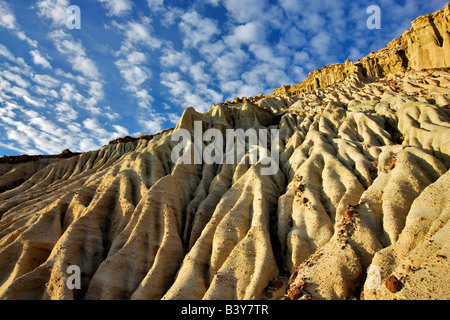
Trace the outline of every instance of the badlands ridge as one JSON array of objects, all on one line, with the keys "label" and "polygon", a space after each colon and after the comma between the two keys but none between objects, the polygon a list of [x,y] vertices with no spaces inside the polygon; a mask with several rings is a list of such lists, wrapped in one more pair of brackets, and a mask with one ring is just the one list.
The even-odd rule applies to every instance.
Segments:
[{"label": "badlands ridge", "polygon": [[[242,98],[215,105],[203,115],[190,108],[186,109],[176,128],[152,136],[119,139],[99,150],[80,154],[66,152],[59,156],[0,158],[0,299],[367,299],[450,299],[450,171],[450,3],[443,10],[416,19],[402,37],[355,63],[349,61],[315,71],[300,85],[280,87],[272,95]],[[193,121],[202,121],[204,129],[280,129],[280,161],[278,174],[267,176],[260,175],[261,164],[173,164],[170,154],[176,143],[171,141],[172,130],[185,129],[193,132]],[[81,271],[81,290],[67,288],[68,266],[77,265]]]}]

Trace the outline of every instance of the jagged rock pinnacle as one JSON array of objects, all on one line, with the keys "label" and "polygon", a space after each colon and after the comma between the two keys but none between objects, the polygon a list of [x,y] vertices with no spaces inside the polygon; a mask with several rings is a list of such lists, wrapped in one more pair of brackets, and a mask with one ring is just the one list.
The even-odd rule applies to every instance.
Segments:
[{"label": "jagged rock pinnacle", "polygon": [[[274,94],[219,103],[202,115],[191,108],[186,109],[176,128],[151,136],[121,138],[98,150],[77,155],[67,151],[60,156],[0,160],[0,299],[286,299],[450,299],[449,247],[450,189],[450,106],[449,36],[450,4],[443,9],[414,21],[410,30],[384,48],[354,63],[335,64],[315,71],[301,84],[275,90]],[[279,141],[265,148],[270,152],[279,149],[279,167],[274,175],[261,175],[262,160],[252,165],[247,153],[239,164],[177,164],[170,158],[177,143],[171,138],[177,130],[195,131],[195,121],[200,121],[202,130],[279,130]],[[79,271],[79,289],[68,286],[70,266]]]}]

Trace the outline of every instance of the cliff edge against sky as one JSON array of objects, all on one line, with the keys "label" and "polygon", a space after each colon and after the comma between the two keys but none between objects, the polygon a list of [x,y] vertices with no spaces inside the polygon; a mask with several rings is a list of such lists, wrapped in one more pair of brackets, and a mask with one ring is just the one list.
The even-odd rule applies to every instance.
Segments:
[{"label": "cliff edge against sky", "polygon": [[[449,299],[450,169],[450,3],[443,10],[416,19],[402,37],[355,63],[349,61],[316,70],[301,84],[275,90],[274,94],[218,104],[202,115],[191,108],[186,109],[176,128],[151,137],[119,140],[96,151],[49,158],[0,159],[0,299],[393,299]],[[170,139],[176,130],[183,129],[193,133],[195,121],[201,121],[203,131],[210,129],[279,129],[279,170],[273,175],[261,175],[262,162],[233,164],[175,164],[170,156],[177,143]],[[68,288],[69,266],[77,266],[81,272],[81,289]]]}]

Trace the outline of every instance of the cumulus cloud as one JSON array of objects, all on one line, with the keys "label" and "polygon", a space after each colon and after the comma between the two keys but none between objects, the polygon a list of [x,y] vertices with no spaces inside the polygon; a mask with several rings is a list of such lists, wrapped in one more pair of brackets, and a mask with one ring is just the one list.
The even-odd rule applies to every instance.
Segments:
[{"label": "cumulus cloud", "polygon": [[75,85],[67,83],[64,83],[61,88],[60,93],[61,96],[64,101],[72,102],[71,101],[79,102],[83,101],[84,97],[79,93],[75,87]]},{"label": "cumulus cloud", "polygon": [[164,0],[147,0],[148,5],[151,11],[155,12],[158,11],[164,10]]},{"label": "cumulus cloud", "polygon": [[121,75],[128,84],[127,88],[135,89],[142,84],[152,76],[150,70],[138,64],[131,63],[130,61],[123,59],[117,61],[116,64],[119,67]]},{"label": "cumulus cloud", "polygon": [[66,123],[70,123],[75,120],[76,120],[78,116],[78,112],[70,105],[66,102],[60,102],[55,105],[55,110],[57,113],[57,119],[59,122]]},{"label": "cumulus cloud", "polygon": [[241,25],[236,26],[233,31],[231,35],[225,37],[225,41],[230,47],[239,46],[243,44],[248,45],[252,43],[257,43],[264,39],[264,32],[263,27],[260,23],[256,22],[248,22],[248,23]]},{"label": "cumulus cloud", "polygon": [[15,148],[29,154],[39,154],[43,152],[53,154],[60,153],[65,148],[69,147],[73,150],[79,150],[76,140],[65,127],[60,127],[46,117],[41,113],[36,111],[19,107],[20,112],[22,119],[18,120],[4,117],[2,119],[6,134],[9,140],[14,142]]},{"label": "cumulus cloud", "polygon": [[49,75],[38,74],[34,74],[33,77],[33,81],[42,86],[49,88],[55,88],[59,86],[60,85],[60,81],[54,78]]},{"label": "cumulus cloud", "polygon": [[33,50],[29,52],[32,55],[33,61],[35,65],[39,65],[43,67],[43,68],[52,69],[52,68],[48,60],[37,50]]},{"label": "cumulus cloud", "polygon": [[5,70],[0,72],[3,77],[4,78],[10,81],[14,82],[19,86],[25,88],[29,87],[30,83],[24,79],[18,74],[15,74],[9,71],[9,70]]},{"label": "cumulus cloud", "polygon": [[151,35],[151,27],[150,22],[152,21],[148,18],[144,17],[139,21],[130,21],[125,24],[114,23],[114,25],[122,31],[125,35],[125,40],[122,42],[121,51],[126,52],[133,48],[136,45],[143,45],[150,49],[156,49],[161,47],[161,40]]},{"label": "cumulus cloud", "polygon": [[98,138],[103,138],[107,136],[108,136],[108,131],[104,129],[102,125],[99,123],[97,119],[89,118],[83,121],[83,126],[87,129],[91,131],[98,136],[96,137]]},{"label": "cumulus cloud", "polygon": [[160,59],[161,65],[164,67],[169,67],[167,68],[176,67],[178,68],[185,73],[192,64],[192,61],[190,56],[188,52],[181,51],[177,51],[172,48],[167,48],[163,50],[163,53]]},{"label": "cumulus cloud", "polygon": [[183,43],[185,47],[197,47],[200,43],[209,41],[214,35],[220,34],[220,31],[215,21],[209,18],[203,18],[198,12],[194,11],[189,11],[184,14],[181,18],[181,22],[179,24],[179,28],[183,35]]},{"label": "cumulus cloud", "polygon": [[8,29],[15,29],[16,27],[16,19],[9,6],[5,1],[0,1],[0,26],[1,26]]},{"label": "cumulus cloud", "polygon": [[84,76],[93,79],[98,79],[100,75],[97,67],[94,61],[87,56],[85,49],[80,41],[73,39],[73,37],[60,29],[54,31],[50,33],[50,37],[54,42],[56,49],[62,54],[67,56],[67,60],[71,65],[73,70],[80,72]]},{"label": "cumulus cloud", "polygon": [[224,0],[223,3],[225,7],[228,11],[232,18],[239,23],[245,23],[256,20],[264,16],[264,12],[266,11],[267,7],[267,0]]},{"label": "cumulus cloud", "polygon": [[[80,40],[75,40],[71,34],[67,33],[63,27],[66,25],[69,14],[66,9],[70,6],[69,0],[41,0],[37,2],[36,6],[38,10],[38,15],[46,19],[51,21],[55,29],[49,33],[49,38],[52,39],[55,46],[59,53],[65,55],[73,70],[80,73],[85,77],[92,79],[99,79],[100,75],[97,66],[93,60],[89,58],[83,45]],[[51,67],[50,63],[37,51],[35,50],[30,52],[33,56],[34,63],[50,69]],[[117,1],[117,4],[110,6],[117,6],[117,8],[122,8],[122,1]]]},{"label": "cumulus cloud", "polygon": [[14,55],[10,52],[8,48],[2,44],[0,44],[0,55],[10,60],[15,60],[15,59]]},{"label": "cumulus cloud", "polygon": [[119,70],[122,77],[126,84],[123,89],[134,94],[140,108],[150,108],[154,99],[149,93],[147,89],[143,87],[147,81],[152,77],[151,69],[146,66],[147,60],[147,55],[142,51],[150,49],[153,50],[160,48],[162,43],[158,38],[154,37],[151,33],[150,19],[145,17],[138,21],[129,21],[125,24],[113,23],[114,26],[124,33],[124,37],[120,49],[115,53],[119,58],[115,63]]},{"label": "cumulus cloud", "polygon": [[66,25],[68,16],[67,9],[70,5],[69,0],[39,0],[36,5],[38,9],[38,14],[41,16],[46,18],[50,20],[54,26],[60,27]]},{"label": "cumulus cloud", "polygon": [[6,28],[14,34],[21,40],[26,41],[29,45],[33,47],[37,47],[37,42],[28,37],[21,29],[19,25],[16,22],[16,18],[10,7],[4,0],[0,0],[0,26]]},{"label": "cumulus cloud", "polygon": [[159,115],[155,114],[151,114],[149,115],[140,117],[137,122],[150,134],[154,134],[162,131],[163,129],[163,125],[166,119],[163,117]]},{"label": "cumulus cloud", "polygon": [[314,52],[315,52],[319,55],[326,58],[327,56],[331,54],[330,50],[331,38],[330,34],[326,32],[320,32],[315,36],[311,39],[310,44],[313,51]]},{"label": "cumulus cloud", "polygon": [[174,72],[165,72],[161,74],[161,84],[167,87],[172,98],[172,102],[176,104],[183,109],[190,106],[195,107],[199,112],[204,112],[213,104],[220,102],[223,98],[222,94],[210,88],[208,88],[206,84],[197,82],[191,83],[185,79],[183,77],[180,73]]}]

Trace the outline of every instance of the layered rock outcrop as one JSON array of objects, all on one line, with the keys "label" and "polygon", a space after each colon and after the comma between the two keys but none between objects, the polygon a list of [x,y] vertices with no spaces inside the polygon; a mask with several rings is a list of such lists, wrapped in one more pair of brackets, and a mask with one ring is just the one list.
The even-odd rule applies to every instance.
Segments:
[{"label": "layered rock outcrop", "polygon": [[[364,73],[350,62],[321,70],[328,86],[287,92],[215,105],[203,115],[190,108],[185,111],[176,128],[147,139],[121,139],[99,150],[45,164],[17,187],[0,192],[0,299],[283,299],[449,299],[450,211],[449,198],[450,162],[450,71],[439,67],[436,57],[432,67],[402,68],[402,59],[379,74]],[[240,164],[175,164],[170,157],[177,144],[171,137],[179,128],[194,133],[194,121],[201,121],[203,132],[213,128],[223,132],[227,129],[279,129],[279,169],[274,175],[261,175],[262,162],[250,163],[248,153]],[[422,35],[421,21],[433,21],[438,31],[449,17],[449,5],[445,9],[427,18],[416,20],[413,34]],[[74,265],[81,269],[81,289],[67,287],[68,267]],[[0,171],[0,179],[10,179],[16,167]],[[414,51],[407,49],[405,53],[411,66]]]},{"label": "layered rock outcrop", "polygon": [[353,75],[358,75],[361,79],[369,77],[383,77],[410,69],[418,71],[422,69],[439,68],[449,67],[450,63],[450,2],[444,8],[435,13],[422,16],[413,21],[410,30],[406,31],[400,38],[392,40],[386,47],[376,52],[373,52],[355,63],[348,60],[342,64],[334,64],[314,71],[309,74],[308,78],[298,85],[288,86],[284,86],[274,91],[274,95],[287,94],[297,94],[327,87],[343,80]]}]

